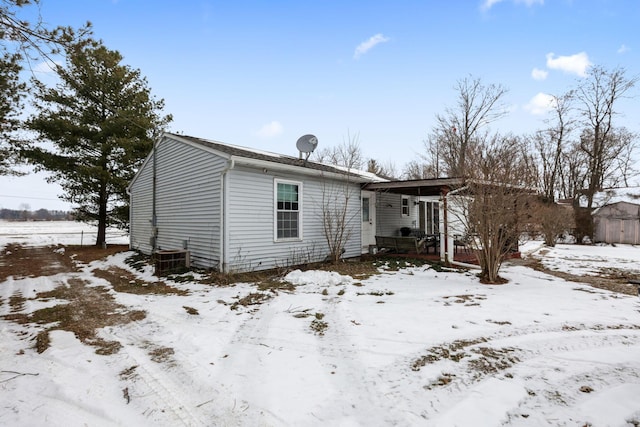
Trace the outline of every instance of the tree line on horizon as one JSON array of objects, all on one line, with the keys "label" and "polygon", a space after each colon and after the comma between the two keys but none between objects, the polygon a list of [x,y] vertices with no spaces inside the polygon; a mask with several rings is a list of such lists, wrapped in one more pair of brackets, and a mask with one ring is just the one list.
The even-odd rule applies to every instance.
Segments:
[{"label": "tree line on horizon", "polygon": [[38,209],[33,211],[28,209],[12,209],[2,208],[0,211],[0,220],[11,221],[71,221],[75,219],[73,213],[68,211],[42,209]]}]

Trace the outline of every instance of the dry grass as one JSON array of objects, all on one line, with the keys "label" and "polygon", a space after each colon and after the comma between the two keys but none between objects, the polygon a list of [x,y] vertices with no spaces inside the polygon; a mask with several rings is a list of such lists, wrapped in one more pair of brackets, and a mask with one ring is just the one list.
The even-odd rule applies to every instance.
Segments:
[{"label": "dry grass", "polygon": [[237,310],[240,306],[245,307],[259,305],[273,297],[271,295],[263,293],[251,293],[239,299],[230,306],[230,310]]},{"label": "dry grass", "polygon": [[563,271],[549,270],[538,260],[530,258],[517,260],[510,260],[510,262],[517,263],[545,273],[557,277],[570,281],[586,284],[596,288],[629,295],[637,295],[638,291],[636,286],[628,283],[629,278],[628,274],[622,274],[618,271],[614,273],[605,271],[602,275],[595,276],[581,275],[574,275]]},{"label": "dry grass", "polygon": [[182,290],[168,285],[161,281],[149,283],[139,279],[130,272],[118,267],[113,266],[106,270],[98,269],[92,271],[93,275],[108,281],[116,292],[128,293],[141,295],[148,294],[167,294],[184,296],[189,294],[188,291]]},{"label": "dry grass", "polygon": [[[118,351],[122,345],[118,342],[103,340],[97,336],[97,330],[109,326],[123,324],[144,319],[147,313],[140,310],[130,310],[126,307],[117,303],[106,287],[90,286],[85,281],[72,275],[52,291],[38,293],[33,299],[41,301],[56,301],[55,305],[28,313],[22,313],[27,299],[17,292],[8,299],[10,312],[2,318],[21,324],[33,324],[35,331],[34,346],[39,353],[45,351],[50,345],[49,333],[54,330],[63,330],[71,332],[82,342],[95,347],[98,354],[112,354]],[[70,247],[56,246],[32,248],[18,245],[7,245],[3,251],[0,266],[0,281],[10,276],[17,278],[47,276],[63,273],[77,273],[77,263],[87,264],[127,249],[124,245],[109,246],[105,249],[93,246],[74,246]],[[102,278],[113,283],[114,289],[121,292],[142,288],[141,283],[132,279],[130,273],[122,269],[114,270],[97,270]],[[149,286],[145,288],[158,290],[162,293],[182,293],[163,284],[159,286]]]},{"label": "dry grass", "polygon": [[96,354],[111,354],[117,352],[120,347],[119,343],[102,340],[95,335],[97,330],[104,327],[127,323],[144,319],[147,313],[139,310],[130,311],[124,306],[117,304],[106,288],[98,287],[89,287],[86,282],[76,278],[71,278],[53,291],[38,293],[34,299],[60,301],[58,305],[37,310],[29,314],[21,313],[12,310],[12,313],[4,316],[5,320],[10,320],[20,324],[33,324],[42,328],[36,337],[35,346],[38,352],[44,352],[50,344],[49,332],[55,330],[63,330],[71,332],[81,341],[96,348]]},{"label": "dry grass", "polygon": [[71,258],[66,254],[63,246],[54,246],[34,248],[24,247],[18,244],[9,244],[0,253],[0,281],[5,281],[10,275],[17,279],[21,278],[47,276],[68,272],[77,271],[75,264]]},{"label": "dry grass", "polygon": [[445,345],[432,347],[427,350],[427,355],[422,356],[414,361],[410,368],[414,371],[418,371],[427,364],[431,364],[443,359],[447,359],[457,362],[464,358],[469,356],[464,351],[467,347],[482,343],[487,342],[487,338],[479,338],[472,340],[457,340]]},{"label": "dry grass", "polygon": [[111,255],[129,250],[128,245],[109,245],[105,248],[97,246],[82,246],[73,245],[65,247],[66,255],[75,260],[82,263],[87,264],[93,261],[103,259]]}]

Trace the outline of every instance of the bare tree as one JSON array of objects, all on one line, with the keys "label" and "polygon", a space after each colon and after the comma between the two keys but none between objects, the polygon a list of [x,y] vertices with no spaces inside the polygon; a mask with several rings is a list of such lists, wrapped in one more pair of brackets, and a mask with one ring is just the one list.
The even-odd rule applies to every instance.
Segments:
[{"label": "bare tree", "polygon": [[563,155],[566,148],[566,142],[571,132],[573,123],[569,115],[570,111],[570,103],[573,96],[572,91],[561,97],[553,97],[552,105],[554,118],[547,121],[549,127],[544,130],[536,132],[531,139],[533,147],[538,157],[539,174],[539,180],[542,193],[549,202],[555,201],[560,187],[560,181],[562,177]]},{"label": "bare tree", "polygon": [[434,131],[423,141],[423,153],[418,155],[418,160],[411,161],[405,165],[403,176],[407,179],[423,179],[438,178],[443,176],[443,172],[446,168],[443,162],[443,152],[446,148],[438,133]]},{"label": "bare tree", "polygon": [[621,139],[614,126],[614,118],[617,113],[615,109],[620,100],[626,97],[638,81],[638,76],[628,78],[624,69],[620,68],[609,70],[599,66],[594,66],[589,71],[588,78],[576,89],[576,98],[580,104],[579,112],[584,126],[580,139],[580,148],[588,157],[588,167],[587,188],[584,193],[587,201],[587,209],[592,207],[594,194],[602,188],[610,169],[615,163],[616,157],[625,152],[626,145],[630,143],[628,139]]},{"label": "bare tree", "polygon": [[351,135],[349,131],[345,140],[344,138],[342,143],[336,146],[323,148],[315,151],[312,155],[312,160],[317,162],[340,166],[353,170],[362,170],[365,162],[359,142],[359,134]]},{"label": "bare tree", "polygon": [[329,259],[334,263],[338,262],[341,258],[347,243],[351,238],[354,225],[359,220],[359,211],[353,208],[353,203],[359,203],[359,193],[354,185],[352,171],[361,169],[363,159],[357,135],[353,137],[349,136],[341,145],[326,149],[316,155],[317,158],[341,168],[343,171],[341,179],[329,178],[322,179],[322,194],[320,204],[320,214],[322,222],[323,232],[329,251]]},{"label": "bare tree", "polygon": [[382,163],[374,159],[369,159],[367,162],[367,167],[366,171],[374,174],[382,178],[391,180],[396,179],[397,175],[396,169],[394,163],[390,161]]},{"label": "bare tree", "polygon": [[556,243],[561,236],[571,232],[575,225],[574,212],[571,206],[560,205],[545,200],[544,203],[539,203],[537,207],[533,209],[534,215],[538,218],[540,229],[544,237],[544,241],[546,246],[554,247]]},{"label": "bare tree", "polygon": [[[472,153],[489,137],[485,129],[487,125],[505,116],[507,112],[501,102],[508,90],[502,86],[494,84],[484,85],[479,78],[466,77],[456,83],[455,89],[458,97],[456,107],[446,109],[444,114],[435,115],[437,123],[429,140],[436,144],[438,158],[436,164],[442,163],[443,167],[436,170],[439,176],[440,169],[450,177],[460,177],[470,169]],[[428,153],[433,161],[433,153]]]},{"label": "bare tree", "polygon": [[402,175],[404,179],[424,179],[435,178],[436,176],[433,172],[433,170],[428,163],[417,160],[413,160],[408,163],[404,166],[403,174]]},{"label": "bare tree", "polygon": [[459,222],[465,225],[468,241],[477,257],[481,270],[480,276],[483,283],[505,283],[499,275],[500,267],[509,254],[517,249],[517,244],[520,233],[525,230],[531,220],[530,211],[527,207],[536,197],[534,191],[535,175],[530,157],[523,142],[512,136],[500,136],[496,135],[479,145],[478,154],[474,159],[474,167],[468,167],[464,174],[468,178],[465,192],[451,198],[452,210],[460,216]]},{"label": "bare tree", "polygon": [[630,185],[629,180],[632,177],[637,175],[638,171],[634,166],[634,154],[638,147],[639,134],[628,131],[626,128],[619,129],[619,134],[618,138],[621,142],[622,148],[620,155],[615,160],[615,164],[612,169],[618,171],[619,178],[613,186],[622,186],[627,187]]},{"label": "bare tree", "polygon": [[575,199],[586,186],[588,171],[588,160],[586,155],[580,148],[578,142],[572,142],[569,147],[563,150],[561,162],[563,166],[559,171],[560,177],[559,197],[563,199]]},{"label": "bare tree", "polygon": [[21,212],[21,218],[24,222],[30,219],[32,215],[30,205],[27,203],[21,203],[19,207],[19,209]]}]

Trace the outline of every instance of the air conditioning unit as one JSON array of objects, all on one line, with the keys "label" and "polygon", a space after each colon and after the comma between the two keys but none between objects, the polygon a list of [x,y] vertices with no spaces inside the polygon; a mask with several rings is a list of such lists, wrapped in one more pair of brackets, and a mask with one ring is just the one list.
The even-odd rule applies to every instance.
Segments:
[{"label": "air conditioning unit", "polygon": [[185,270],[190,267],[190,254],[188,250],[180,249],[178,250],[160,250],[155,252],[155,275],[162,275]]}]

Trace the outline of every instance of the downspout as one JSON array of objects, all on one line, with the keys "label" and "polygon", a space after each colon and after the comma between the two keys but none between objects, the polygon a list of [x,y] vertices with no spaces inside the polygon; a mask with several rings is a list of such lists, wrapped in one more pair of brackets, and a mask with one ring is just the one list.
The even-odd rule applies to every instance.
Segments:
[{"label": "downspout", "polygon": [[460,262],[454,260],[454,249],[453,238],[450,234],[448,219],[448,204],[447,202],[448,196],[454,195],[469,188],[466,185],[455,190],[449,191],[443,193],[444,209],[444,216],[445,250],[444,262],[448,264],[454,265],[466,268],[470,268],[477,269],[480,267],[476,265]]},{"label": "downspout", "polygon": [[129,198],[129,208],[128,206],[129,214],[129,230],[128,228],[129,234],[129,244],[128,246],[131,251],[133,249],[131,236],[132,234],[132,212],[133,212],[131,200],[131,191],[129,187],[126,188],[126,193]]},{"label": "downspout", "polygon": [[157,219],[156,201],[157,185],[157,141],[158,140],[154,139],[153,148],[153,153],[152,160],[153,158],[152,177],[152,207],[151,230],[151,243],[152,249],[151,253],[154,257],[157,247],[157,238],[158,234]]},{"label": "downspout", "polygon": [[228,212],[228,171],[235,167],[235,161],[232,157],[227,163],[227,166],[221,171],[221,195],[220,218],[220,261],[219,270],[223,273],[228,273],[229,265],[228,255],[229,249],[229,232],[227,224]]}]

